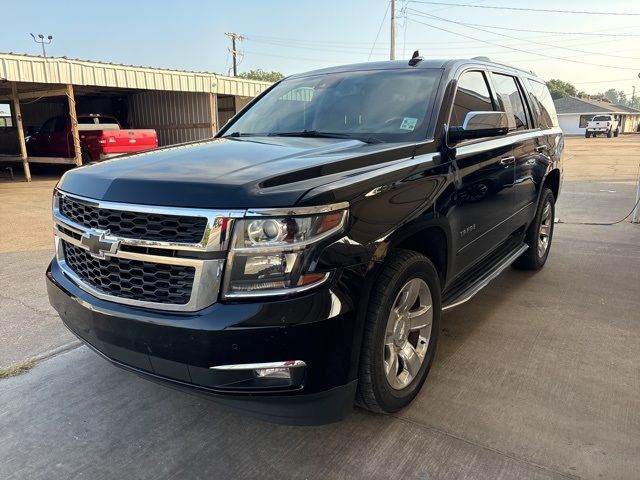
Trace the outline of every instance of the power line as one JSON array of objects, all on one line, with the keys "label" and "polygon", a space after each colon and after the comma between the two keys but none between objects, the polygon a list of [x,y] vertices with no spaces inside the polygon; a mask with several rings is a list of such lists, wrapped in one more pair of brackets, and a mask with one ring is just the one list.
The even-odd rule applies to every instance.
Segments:
[{"label": "power line", "polygon": [[371,50],[367,59],[368,61],[372,57],[373,51],[377,42],[383,26],[385,22],[390,6],[390,0],[387,4],[384,15],[381,22],[377,33],[374,41],[371,47]]},{"label": "power line", "polygon": [[620,82],[627,81],[631,82],[637,80],[634,78],[625,78],[623,79],[617,79],[605,80],[597,81],[577,82],[570,82],[577,85],[587,84],[608,83]]},{"label": "power line", "polygon": [[[506,38],[518,40],[520,38],[496,32],[477,27],[467,23],[452,20],[418,11],[413,9],[407,9],[411,12],[420,16],[464,26],[476,30]],[[572,48],[570,47],[565,47],[552,44],[530,40],[529,43],[531,43],[554,48],[564,50],[593,55],[607,55],[605,56],[625,59],[640,60],[640,57],[635,57],[625,56],[608,53],[601,53]]]},{"label": "power line", "polygon": [[444,5],[452,7],[465,7],[502,10],[539,12],[544,13],[557,13],[574,14],[597,15],[626,16],[640,16],[640,13],[624,12],[607,12],[585,11],[569,10],[547,9],[539,9],[519,7],[493,6],[487,5],[467,4],[438,2],[432,1],[411,0],[411,3],[416,3],[434,5]]},{"label": "power line", "polygon": [[283,55],[265,53],[249,51],[246,51],[246,53],[251,54],[258,56],[263,56],[279,58],[295,60],[307,61],[325,63],[335,65],[336,63],[335,59],[333,60],[325,59],[321,59],[314,57],[295,57]]},{"label": "power line", "polygon": [[430,24],[425,23],[408,17],[410,21],[421,24],[428,27],[473,40],[507,49],[516,51],[527,54],[535,55],[548,58],[585,65],[594,66],[624,70],[629,70],[636,71],[637,69],[633,68],[609,65],[597,64],[588,62],[584,62],[572,59],[559,57],[526,50],[504,45],[494,42],[463,34]]},{"label": "power line", "polygon": [[[628,33],[616,33],[594,32],[568,32],[541,30],[536,30],[520,28],[511,28],[503,26],[489,25],[469,23],[465,23],[464,25],[511,31],[548,34],[554,36],[595,36],[618,37],[640,37],[640,34]],[[418,12],[418,10],[408,9],[414,12]],[[537,37],[529,37],[533,39]],[[426,13],[425,11],[420,13]]]},{"label": "power line", "polygon": [[[357,49],[369,51],[371,48],[371,42],[358,42],[350,40],[335,41],[321,40],[300,39],[254,35],[248,35],[244,38],[265,43],[279,44],[286,46],[295,45],[313,47],[319,49],[326,45],[326,48],[344,48],[352,50]],[[519,37],[514,44],[526,45],[529,40],[544,40],[555,41],[556,37],[560,37],[564,34],[549,33],[551,34]],[[457,41],[452,41],[442,42],[434,41],[429,43],[430,46],[437,45],[446,45],[442,48],[456,48],[466,46],[470,47],[478,44],[467,40]],[[604,42],[619,41],[614,37],[610,40],[598,40],[592,43],[585,43],[582,39],[576,38],[562,41],[577,42],[577,45],[581,45],[600,44]],[[374,47],[375,50],[388,50],[387,47]],[[386,19],[386,13],[381,24],[383,26]],[[419,12],[418,9],[413,11]]]}]

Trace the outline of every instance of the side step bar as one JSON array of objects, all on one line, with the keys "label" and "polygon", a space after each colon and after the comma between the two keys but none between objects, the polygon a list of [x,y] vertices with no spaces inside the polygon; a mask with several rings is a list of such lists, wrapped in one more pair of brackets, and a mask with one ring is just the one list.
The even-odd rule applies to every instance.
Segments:
[{"label": "side step bar", "polygon": [[521,244],[514,250],[491,268],[479,276],[476,281],[472,283],[465,289],[458,293],[452,298],[447,298],[441,310],[446,311],[462,304],[468,301],[479,292],[509,266],[530,247],[525,244]]}]

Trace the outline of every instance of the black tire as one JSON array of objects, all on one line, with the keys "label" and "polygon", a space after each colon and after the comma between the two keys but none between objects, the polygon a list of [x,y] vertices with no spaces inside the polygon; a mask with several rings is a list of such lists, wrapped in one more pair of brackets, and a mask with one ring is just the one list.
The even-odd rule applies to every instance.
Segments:
[{"label": "black tire", "polygon": [[[513,266],[520,269],[529,270],[539,270],[544,266],[547,260],[551,246],[553,236],[555,213],[555,198],[553,193],[549,188],[544,188],[541,194],[537,210],[533,221],[527,231],[525,238],[525,243],[530,247],[514,262]],[[543,254],[540,254],[539,243],[541,236],[541,225],[543,221],[543,214],[547,205],[550,205],[550,220],[548,234],[548,242]]]},{"label": "black tire", "polygon": [[82,161],[82,165],[86,165],[90,163],[92,160],[90,155],[88,151],[84,150],[82,150],[81,155]]},{"label": "black tire", "polygon": [[[359,369],[359,378],[356,401],[359,406],[377,413],[392,413],[408,405],[419,392],[429,372],[436,350],[439,330],[441,310],[441,297],[439,277],[431,261],[426,257],[416,252],[398,249],[391,253],[383,266],[382,270],[373,287],[366,316]],[[399,390],[392,388],[384,373],[385,331],[391,310],[401,289],[412,279],[422,279],[430,290],[433,316],[432,318],[430,336],[421,366],[411,382]]]},{"label": "black tire", "polygon": [[611,127],[607,132],[607,138],[612,138],[613,135]]},{"label": "black tire", "polygon": [[587,130],[585,133],[585,138],[590,138],[590,134]]},{"label": "black tire", "polygon": [[614,137],[618,137],[619,133],[619,129],[616,129],[614,132]]}]

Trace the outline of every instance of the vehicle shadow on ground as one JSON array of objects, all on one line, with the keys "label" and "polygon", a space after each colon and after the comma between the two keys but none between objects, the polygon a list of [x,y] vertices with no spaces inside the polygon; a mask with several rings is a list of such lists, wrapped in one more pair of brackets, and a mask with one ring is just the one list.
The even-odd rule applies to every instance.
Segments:
[{"label": "vehicle shadow on ground", "polygon": [[442,362],[450,358],[468,339],[473,337],[476,331],[493,318],[494,313],[502,310],[513,298],[518,296],[520,291],[527,288],[527,284],[536,273],[534,272],[518,270],[512,267],[507,269],[486,288],[482,290],[469,301],[442,314],[440,329],[440,335],[435,363]]},{"label": "vehicle shadow on ground", "polygon": [[[553,478],[517,461],[397,417],[376,415],[357,409],[341,423],[314,427],[293,427],[272,424],[230,411],[206,400],[146,381],[110,365],[84,347],[54,358],[25,375],[2,381],[0,392],[0,430],[4,433],[0,447],[0,477],[39,479],[62,478],[154,478],[437,478],[447,471],[459,472],[458,478],[498,478],[494,474],[505,468],[520,470],[524,478]],[[490,466],[486,474],[471,464],[464,465],[471,458]]]}]

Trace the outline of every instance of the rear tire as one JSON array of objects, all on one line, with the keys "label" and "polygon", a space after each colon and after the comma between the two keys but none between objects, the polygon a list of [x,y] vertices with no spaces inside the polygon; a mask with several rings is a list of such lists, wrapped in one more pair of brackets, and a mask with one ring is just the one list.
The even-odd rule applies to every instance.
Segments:
[{"label": "rear tire", "polygon": [[585,133],[585,138],[590,138],[590,134],[587,130]]},{"label": "rear tire", "polygon": [[555,198],[553,192],[545,187],[541,193],[539,204],[533,221],[527,231],[525,238],[525,243],[530,247],[514,262],[513,266],[520,269],[529,270],[540,270],[545,264],[550,250],[554,228],[555,208]]},{"label": "rear tire", "polygon": [[359,378],[356,401],[359,406],[377,413],[392,413],[408,405],[419,392],[428,374],[435,354],[438,337],[441,309],[440,283],[438,275],[432,263],[424,255],[408,250],[397,250],[391,253],[373,287],[366,316],[359,370]]},{"label": "rear tire", "polygon": [[619,133],[619,128],[615,130],[614,133],[614,137],[618,137]]}]

